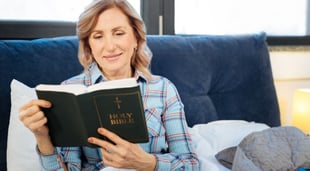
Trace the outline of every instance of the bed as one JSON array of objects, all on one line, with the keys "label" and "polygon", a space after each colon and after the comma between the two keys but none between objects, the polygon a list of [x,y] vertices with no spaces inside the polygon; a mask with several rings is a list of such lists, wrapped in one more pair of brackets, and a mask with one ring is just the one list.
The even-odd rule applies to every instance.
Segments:
[{"label": "bed", "polygon": [[[160,36],[156,35],[148,35],[147,42],[153,53],[151,68],[153,74],[163,75],[175,83],[185,107],[186,118],[193,141],[193,145],[197,152],[202,165],[202,170],[229,170],[216,159],[215,155],[229,147],[235,146],[246,136],[254,132],[280,126],[280,116],[277,98],[272,75],[272,69],[270,63],[268,47],[265,33],[252,33],[254,34],[231,35],[193,35],[189,36],[175,35]],[[0,150],[0,170],[31,170],[38,167],[37,157],[34,153],[34,143],[32,135],[24,129],[17,120],[17,109],[20,104],[34,95],[32,87],[40,83],[58,83],[82,71],[77,58],[77,48],[78,44],[76,36],[47,38],[32,40],[0,40],[0,69],[2,77],[0,77],[0,106],[1,119],[0,124],[1,129]]]}]

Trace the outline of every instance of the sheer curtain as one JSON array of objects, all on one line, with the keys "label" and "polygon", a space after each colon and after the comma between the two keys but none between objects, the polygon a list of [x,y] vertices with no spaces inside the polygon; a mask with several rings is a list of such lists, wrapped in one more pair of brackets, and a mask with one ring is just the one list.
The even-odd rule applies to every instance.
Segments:
[{"label": "sheer curtain", "polygon": [[[83,10],[92,0],[1,0],[0,3],[1,10],[0,11],[0,20],[25,20],[46,21],[77,21],[79,15]],[[136,9],[140,12],[140,0],[128,0]]]},{"label": "sheer curtain", "polygon": [[305,35],[307,31],[307,0],[231,0],[175,0],[175,28],[176,34],[219,34],[242,33],[264,31],[271,35],[295,35],[293,36]]}]

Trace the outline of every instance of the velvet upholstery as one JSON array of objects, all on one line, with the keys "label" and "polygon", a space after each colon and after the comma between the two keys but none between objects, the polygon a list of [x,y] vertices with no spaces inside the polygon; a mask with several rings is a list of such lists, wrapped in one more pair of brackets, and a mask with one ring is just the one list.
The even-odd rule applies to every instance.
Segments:
[{"label": "velvet upholstery", "polygon": [[[266,36],[263,32],[258,34],[210,36],[211,35],[187,36],[148,36],[147,41],[153,53],[151,68],[152,73],[162,75],[171,80],[176,86],[185,105],[186,118],[189,126],[200,123],[206,123],[210,121],[225,119],[239,119],[264,123],[270,126],[279,126],[280,124],[278,103],[273,81],[267,44],[265,40]],[[40,83],[59,83],[63,80],[68,78],[81,72],[83,68],[78,64],[77,53],[78,42],[75,36],[48,38],[33,40],[0,40],[0,118],[0,170],[6,170],[6,151],[7,135],[10,113],[10,82],[14,78],[32,87]]]}]

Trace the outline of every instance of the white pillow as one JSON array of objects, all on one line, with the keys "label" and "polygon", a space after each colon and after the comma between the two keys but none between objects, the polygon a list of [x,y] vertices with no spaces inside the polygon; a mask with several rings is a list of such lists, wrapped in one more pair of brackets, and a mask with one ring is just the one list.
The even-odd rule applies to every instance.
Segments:
[{"label": "white pillow", "polygon": [[24,170],[39,171],[40,169],[40,165],[39,158],[35,150],[36,142],[34,137],[30,130],[28,130],[18,118],[19,112],[19,107],[27,102],[32,99],[36,99],[37,97],[34,89],[27,86],[17,80],[13,79],[11,83],[11,109],[10,120],[8,129],[7,152],[7,170],[10,171],[26,171]]}]

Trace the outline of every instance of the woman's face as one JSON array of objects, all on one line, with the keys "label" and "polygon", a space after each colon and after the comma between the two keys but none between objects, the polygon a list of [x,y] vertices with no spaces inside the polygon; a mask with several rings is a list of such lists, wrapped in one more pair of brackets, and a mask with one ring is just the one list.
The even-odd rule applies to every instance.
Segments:
[{"label": "woman's face", "polygon": [[89,38],[89,43],[93,56],[101,69],[104,75],[109,79],[115,79],[131,77],[132,76],[131,65],[131,59],[133,55],[134,50],[137,46],[137,41],[132,27],[129,23],[129,21],[126,15],[122,13],[122,11],[117,8],[112,8],[102,12],[99,16],[98,21],[96,25],[92,31]]}]

